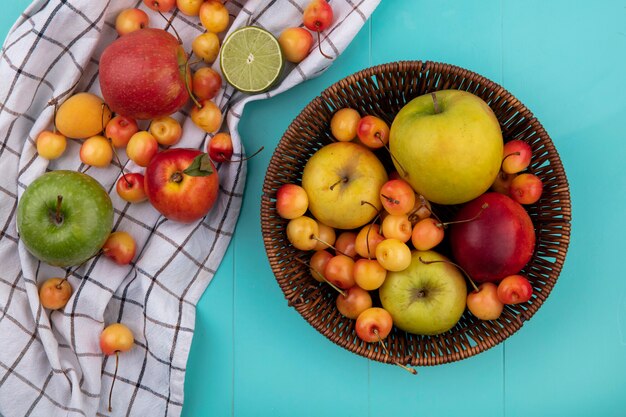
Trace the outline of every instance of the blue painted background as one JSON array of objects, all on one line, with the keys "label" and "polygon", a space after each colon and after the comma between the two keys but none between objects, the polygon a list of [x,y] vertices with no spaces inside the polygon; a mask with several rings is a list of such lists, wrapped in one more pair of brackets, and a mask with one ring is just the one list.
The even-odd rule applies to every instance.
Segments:
[{"label": "blue painted background", "polygon": [[[615,0],[588,1],[570,0],[438,0],[384,0],[353,42],[326,73],[273,99],[251,103],[245,110],[240,129],[246,147],[251,151],[265,145],[266,150],[250,161],[243,208],[234,237],[218,273],[198,305],[197,326],[189,360],[183,413],[185,417],[220,416],[529,416],[626,416],[626,275],[623,262],[626,194],[626,2]],[[260,201],[262,181],[274,147],[296,114],[327,86],[352,73],[369,66],[394,60],[438,60],[471,69],[503,85],[535,114],[551,136],[561,156],[570,183],[573,209],[572,237],[566,263],[555,289],[536,315],[506,342],[480,355],[453,364],[419,369],[419,376],[412,376],[397,367],[371,362],[334,345],[306,324],[296,311],[288,307],[266,260],[260,229]],[[4,5],[0,20],[0,39],[29,1],[16,0]]]}]

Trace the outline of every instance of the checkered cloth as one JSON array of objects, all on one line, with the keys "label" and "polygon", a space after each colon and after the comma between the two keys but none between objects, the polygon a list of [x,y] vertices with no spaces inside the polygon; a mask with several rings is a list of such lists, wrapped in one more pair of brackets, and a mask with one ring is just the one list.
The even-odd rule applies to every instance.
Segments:
[{"label": "checkered cloth", "polygon": [[[216,205],[204,220],[184,225],[163,218],[147,203],[129,205],[113,191],[120,167],[88,168],[78,158],[80,142],[71,140],[63,157],[50,163],[37,155],[34,140],[43,129],[51,129],[54,109],[49,103],[54,96],[62,101],[74,92],[89,91],[99,94],[98,59],[105,47],[117,37],[113,22],[120,9],[137,6],[149,12],[151,26],[171,29],[166,20],[143,6],[141,0],[34,0],[13,27],[5,41],[0,58],[0,167],[0,266],[0,416],[118,415],[135,416],[159,415],[176,416],[181,413],[186,365],[194,328],[196,303],[214,275],[233,233],[240,208],[246,175],[246,163],[239,162],[219,165],[220,193]],[[19,241],[15,220],[17,202],[26,187],[45,171],[57,169],[85,170],[109,190],[115,209],[114,229],[128,231],[137,241],[138,252],[131,266],[119,266],[101,255],[78,268],[55,268],[34,259]],[[236,159],[245,153],[236,128],[246,102],[274,96],[305,80],[319,75],[332,63],[315,50],[299,66],[288,64],[283,81],[269,93],[249,97],[226,87],[215,100],[226,116],[223,130],[231,131]],[[277,35],[286,27],[300,23],[306,0],[229,0],[227,6],[234,19],[229,31],[245,25],[258,25]],[[322,34],[323,50],[335,57],[341,53],[369,17],[379,0],[331,0],[335,15],[333,26]],[[135,335],[135,347],[121,355],[113,398],[113,413],[107,411],[108,392],[114,376],[115,358],[102,356],[97,342],[104,326],[114,322],[125,323]],[[74,292],[65,309],[56,311],[41,309],[37,287],[49,277],[68,275]],[[179,146],[204,149],[211,136],[197,129],[188,117],[189,107],[173,116],[183,123],[184,134]],[[203,31],[197,19],[175,12],[167,13],[189,52],[192,39]],[[141,171],[120,152],[123,168],[128,172]]]}]

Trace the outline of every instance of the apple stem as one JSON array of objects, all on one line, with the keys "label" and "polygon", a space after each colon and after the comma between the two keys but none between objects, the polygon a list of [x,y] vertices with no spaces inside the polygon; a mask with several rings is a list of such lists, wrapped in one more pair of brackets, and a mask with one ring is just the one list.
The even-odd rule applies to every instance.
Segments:
[{"label": "apple stem", "polygon": [[115,369],[113,378],[110,389],[108,401],[108,411],[112,413],[112,404],[111,406],[112,395],[114,384],[117,377],[117,374],[119,362],[119,351],[116,351],[115,354],[116,358]]},{"label": "apple stem", "polygon": [[[390,355],[387,348],[378,331],[376,328],[373,330],[378,339],[379,344],[382,346],[384,352],[387,356],[391,356]],[[394,361],[394,364],[409,372],[414,375],[416,375],[418,371],[414,369],[402,364],[397,361]]]},{"label": "apple stem", "polygon": [[63,217],[61,213],[61,208],[63,197],[62,195],[57,195],[56,209],[55,216],[55,220],[57,224],[58,225],[62,223],[63,219]]},{"label": "apple stem", "polygon": [[441,110],[439,106],[438,100],[435,92],[432,92],[431,94],[433,102],[434,109],[434,113],[437,114],[438,114],[442,111]]},{"label": "apple stem", "polygon": [[445,263],[450,264],[458,268],[467,278],[470,282],[475,291],[479,290],[476,284],[469,274],[459,265],[451,261],[447,260],[433,260],[431,261],[423,260],[421,256],[419,258],[420,262],[426,264],[441,263]]},{"label": "apple stem", "polygon": [[188,59],[185,65],[185,69],[184,67],[185,74],[184,79],[185,77],[185,86],[188,93],[188,94],[194,103],[194,105],[200,109],[202,108],[202,106],[193,93],[192,88],[190,85],[189,81],[188,72],[190,67],[189,66],[189,62]]},{"label": "apple stem", "polygon": [[442,227],[444,228],[451,224],[453,224],[464,223],[473,221],[480,217],[480,216],[485,209],[489,207],[489,203],[484,203],[481,207],[480,211],[474,216],[472,217],[473,218],[454,221],[444,222],[438,221],[440,222],[435,225],[438,227]]},{"label": "apple stem", "polygon": [[[320,30],[317,30],[318,40],[318,48],[322,56],[323,56],[328,59],[332,59],[332,57],[324,53],[321,48],[321,39]],[[319,23],[316,23],[316,25],[319,25]]]},{"label": "apple stem", "polygon": [[346,183],[350,180],[346,177],[344,177],[333,184],[328,188],[332,191],[338,184],[342,183]]},{"label": "apple stem", "polygon": [[180,171],[176,171],[171,175],[170,180],[176,183],[180,183],[183,179],[183,175]]}]

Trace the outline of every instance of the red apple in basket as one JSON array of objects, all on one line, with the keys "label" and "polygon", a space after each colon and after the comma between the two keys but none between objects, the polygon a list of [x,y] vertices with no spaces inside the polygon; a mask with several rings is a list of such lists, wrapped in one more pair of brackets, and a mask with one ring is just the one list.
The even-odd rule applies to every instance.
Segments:
[{"label": "red apple in basket", "polygon": [[219,183],[218,174],[213,164],[207,154],[195,149],[177,148],[172,148],[156,154],[150,162],[145,171],[145,190],[150,202],[162,215],[171,220],[188,223],[204,217],[210,210],[217,199]]},{"label": "red apple in basket", "polygon": [[188,64],[188,57],[183,47],[174,36],[162,29],[146,28],[125,35],[112,42],[104,51],[100,59],[99,72],[100,85],[104,99],[115,113],[137,119],[150,119],[169,115],[179,110],[189,99],[188,88],[191,84],[191,76]]},{"label": "red apple in basket", "polygon": [[536,238],[533,224],[526,210],[518,203],[514,201],[509,197],[496,192],[490,192],[482,195],[463,206],[457,214],[455,220],[470,219],[473,220],[451,225],[449,236],[453,255],[457,262],[474,280],[479,282],[498,281],[506,276],[518,273],[532,257]]}]

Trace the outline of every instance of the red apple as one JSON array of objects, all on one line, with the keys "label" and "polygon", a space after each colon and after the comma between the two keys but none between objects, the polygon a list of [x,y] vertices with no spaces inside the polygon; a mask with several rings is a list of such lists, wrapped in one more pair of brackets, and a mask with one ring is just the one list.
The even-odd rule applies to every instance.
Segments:
[{"label": "red apple", "polygon": [[486,282],[479,285],[477,290],[470,292],[467,297],[467,306],[469,310],[473,315],[482,320],[496,320],[501,314],[504,306],[498,297],[497,288],[496,284],[490,282]]},{"label": "red apple", "polygon": [[170,115],[183,107],[189,98],[187,87],[192,84],[187,55],[183,47],[174,36],[162,29],[146,28],[126,34],[114,41],[105,49],[100,58],[99,73],[100,87],[105,101],[114,112],[134,119],[150,119]]},{"label": "red apple", "polygon": [[205,216],[210,210],[217,199],[219,184],[218,174],[208,155],[196,149],[178,148],[172,148],[156,154],[147,166],[145,173],[145,190],[151,204],[163,215],[168,219],[186,223],[195,221]]},{"label": "red apple", "polygon": [[147,196],[145,192],[144,185],[145,180],[143,174],[139,173],[127,173],[119,178],[116,184],[116,190],[119,196],[124,200],[131,203],[138,203],[146,200]]},{"label": "red apple", "polygon": [[527,278],[522,275],[516,274],[505,277],[498,285],[497,290],[497,295],[500,301],[505,304],[514,304],[523,303],[529,301],[533,292],[532,286]]},{"label": "red apple", "polygon": [[518,273],[532,257],[536,240],[533,224],[528,214],[522,206],[505,195],[494,192],[488,192],[465,204],[457,214],[455,220],[473,220],[452,224],[449,233],[451,246],[454,257],[459,265],[475,280],[480,282],[491,281],[498,281],[506,276]]}]

